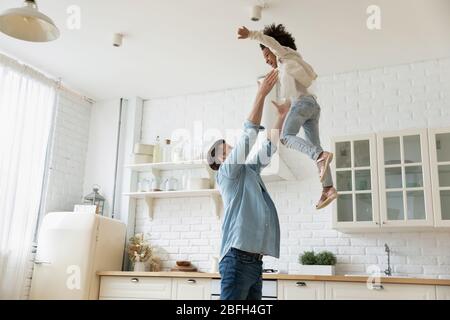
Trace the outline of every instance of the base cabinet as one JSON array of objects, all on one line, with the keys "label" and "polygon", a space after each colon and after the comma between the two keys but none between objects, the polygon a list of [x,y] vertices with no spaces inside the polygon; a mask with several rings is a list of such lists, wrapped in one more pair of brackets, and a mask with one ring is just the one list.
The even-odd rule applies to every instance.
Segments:
[{"label": "base cabinet", "polygon": [[[395,284],[383,284],[369,288],[366,283],[325,281],[269,280],[263,280],[263,300],[388,300],[450,300],[450,286],[430,285]],[[216,279],[202,278],[141,277],[119,276],[101,276],[99,298],[101,300],[214,300],[220,298],[220,280]]]},{"label": "base cabinet", "polygon": [[436,290],[437,300],[450,300],[450,287],[448,286],[436,286]]},{"label": "base cabinet", "polygon": [[325,300],[325,283],[321,281],[300,281],[282,280],[278,280],[278,300]]},{"label": "base cabinet", "polygon": [[209,300],[211,297],[211,279],[200,279],[174,278],[172,281],[172,300]]},{"label": "base cabinet", "polygon": [[326,291],[325,295],[327,300],[436,300],[436,286],[431,285],[383,284],[369,289],[366,283],[354,283],[332,282],[326,282],[325,285]]},{"label": "base cabinet", "polygon": [[99,297],[100,300],[137,300],[141,299],[150,300],[168,300],[172,299],[172,278],[141,277],[126,277],[106,276],[102,276],[101,279]]}]

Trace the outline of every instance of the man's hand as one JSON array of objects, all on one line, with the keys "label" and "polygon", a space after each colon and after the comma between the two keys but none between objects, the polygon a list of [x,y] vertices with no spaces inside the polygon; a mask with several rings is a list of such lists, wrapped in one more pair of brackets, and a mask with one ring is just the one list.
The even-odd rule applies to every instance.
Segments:
[{"label": "man's hand", "polygon": [[269,94],[277,82],[278,80],[278,70],[274,69],[268,74],[260,85],[259,88],[259,94],[263,95],[265,97]]},{"label": "man's hand", "polygon": [[290,109],[290,102],[289,100],[282,104],[280,104],[274,101],[272,101],[272,103],[275,107],[277,109],[278,115],[279,117],[283,117],[284,118],[286,116]]},{"label": "man's hand", "polygon": [[238,29],[238,39],[247,39],[249,37],[250,33],[250,31],[244,26]]}]

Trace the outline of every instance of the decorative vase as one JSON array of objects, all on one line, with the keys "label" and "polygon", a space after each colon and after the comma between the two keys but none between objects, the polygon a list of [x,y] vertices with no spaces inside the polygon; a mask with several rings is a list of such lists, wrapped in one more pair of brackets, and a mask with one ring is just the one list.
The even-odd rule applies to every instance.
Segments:
[{"label": "decorative vase", "polygon": [[134,272],[145,272],[145,263],[143,262],[135,262],[134,265]]}]

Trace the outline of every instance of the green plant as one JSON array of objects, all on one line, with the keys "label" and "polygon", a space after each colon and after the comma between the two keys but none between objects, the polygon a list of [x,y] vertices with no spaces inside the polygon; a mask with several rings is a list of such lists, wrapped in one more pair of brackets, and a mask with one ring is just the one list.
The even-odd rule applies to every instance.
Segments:
[{"label": "green plant", "polygon": [[316,263],[316,257],[314,252],[312,251],[305,251],[300,257],[299,259],[301,264],[304,265],[315,265]]},{"label": "green plant", "polygon": [[305,251],[299,258],[300,263],[303,265],[331,265],[331,266],[335,265],[337,261],[336,257],[332,252],[326,251],[321,252],[317,254],[314,253],[314,251]]},{"label": "green plant", "polygon": [[331,252],[327,251],[324,251],[316,255],[316,264],[319,265],[326,265],[333,266],[335,265],[337,260],[335,255]]}]

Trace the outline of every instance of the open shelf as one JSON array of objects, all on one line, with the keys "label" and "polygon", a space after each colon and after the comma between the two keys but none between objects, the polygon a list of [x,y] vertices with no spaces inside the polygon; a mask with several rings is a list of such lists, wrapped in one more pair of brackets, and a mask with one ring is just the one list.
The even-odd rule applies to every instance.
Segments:
[{"label": "open shelf", "polygon": [[173,162],[151,163],[137,164],[133,164],[125,166],[125,167],[130,169],[134,171],[143,172],[156,170],[160,171],[169,170],[181,170],[196,169],[207,168],[208,166],[207,160],[189,160],[191,161]]},{"label": "open shelf", "polygon": [[170,191],[139,192],[124,193],[124,196],[128,196],[132,198],[145,200],[147,207],[149,218],[153,220],[153,199],[172,198],[178,198],[201,197],[209,197],[210,199],[211,205],[218,219],[220,218],[221,204],[221,196],[219,190],[215,189],[207,189],[203,190],[192,190]]},{"label": "open shelf", "polygon": [[133,198],[143,199],[144,198],[169,198],[192,197],[201,197],[215,195],[220,195],[219,190],[215,189],[205,189],[203,190],[192,190],[170,191],[165,191],[143,192],[139,192],[125,193],[124,196],[129,196]]}]

